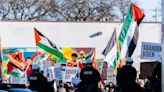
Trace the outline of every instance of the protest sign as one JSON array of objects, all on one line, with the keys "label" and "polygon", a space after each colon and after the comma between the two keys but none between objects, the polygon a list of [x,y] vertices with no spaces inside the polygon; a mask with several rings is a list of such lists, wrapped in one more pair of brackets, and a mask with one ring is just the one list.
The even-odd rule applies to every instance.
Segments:
[{"label": "protest sign", "polygon": [[51,61],[43,61],[43,66],[44,76],[48,78],[51,76],[49,76],[51,73]]},{"label": "protest sign", "polygon": [[65,76],[63,81],[66,82],[71,82],[73,77],[74,79],[76,75],[79,71],[79,68],[75,67],[66,67],[65,72]]},{"label": "protest sign", "polygon": [[161,54],[162,50],[161,45],[160,43],[154,43],[146,42],[142,42],[141,53],[141,59],[143,59],[156,60],[161,61]]},{"label": "protest sign", "polygon": [[103,66],[103,59],[97,59],[97,69],[99,72],[101,74]]},{"label": "protest sign", "polygon": [[108,66],[107,62],[105,62],[103,63],[103,67],[102,71],[101,76],[103,80],[107,80],[107,70]]},{"label": "protest sign", "polygon": [[115,81],[114,80],[114,76],[113,78],[114,73],[113,72],[113,68],[108,68],[107,71],[107,83]]},{"label": "protest sign", "polygon": [[72,83],[76,85],[77,85],[81,82],[80,78],[72,78]]},{"label": "protest sign", "polygon": [[65,74],[66,64],[65,63],[61,63],[61,72],[63,83],[65,78]]},{"label": "protest sign", "polygon": [[56,82],[57,81],[63,80],[62,79],[61,66],[60,68],[61,64],[59,63],[55,64],[54,65],[54,70]]}]

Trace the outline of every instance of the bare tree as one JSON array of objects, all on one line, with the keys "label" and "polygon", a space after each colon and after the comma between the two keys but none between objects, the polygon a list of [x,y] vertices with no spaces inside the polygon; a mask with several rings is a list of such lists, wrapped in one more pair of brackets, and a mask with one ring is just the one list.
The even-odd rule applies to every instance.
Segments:
[{"label": "bare tree", "polygon": [[35,19],[46,21],[110,21],[114,20],[116,15],[115,14],[114,12],[115,0],[1,0],[0,3],[0,19],[3,20],[10,20],[25,21]]},{"label": "bare tree", "polygon": [[[121,19],[120,20],[121,22],[124,21],[125,18],[127,14],[130,4],[132,3],[131,0],[115,0],[117,10],[119,14],[117,15],[120,15],[116,17]],[[134,0],[133,3],[136,3],[134,4],[139,5],[139,2],[136,0]]]},{"label": "bare tree", "polygon": [[114,0],[108,0],[108,2],[104,2],[101,0],[62,0],[58,2],[57,3],[59,8],[56,8],[57,12],[55,14],[52,10],[51,12],[53,12],[52,15],[54,14],[54,15],[58,16],[58,20],[61,21],[103,21],[103,19],[109,20],[113,20],[115,15],[114,12],[113,14],[114,9],[113,7],[115,3],[114,4]]},{"label": "bare tree", "polygon": [[116,6],[118,10],[118,11],[120,14],[119,13],[120,16],[118,17],[122,17],[119,19],[122,21],[124,21],[126,15],[130,4],[131,4],[131,0],[116,0]]},{"label": "bare tree", "polygon": [[18,20],[26,21],[31,19],[32,18],[37,17],[41,17],[46,15],[51,7],[49,7],[49,3],[50,5],[49,1],[44,0],[40,1],[42,0],[2,0],[0,3],[0,16],[1,20],[15,20],[20,21]]}]

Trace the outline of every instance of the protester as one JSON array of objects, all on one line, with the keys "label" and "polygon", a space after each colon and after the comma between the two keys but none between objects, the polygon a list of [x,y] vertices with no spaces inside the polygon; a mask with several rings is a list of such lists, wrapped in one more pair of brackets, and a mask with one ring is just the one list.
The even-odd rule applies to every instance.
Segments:
[{"label": "protester", "polygon": [[143,92],[144,90],[136,83],[136,79],[137,73],[136,69],[132,66],[133,62],[132,58],[128,57],[127,59],[126,57],[126,65],[123,66],[118,72],[116,78],[118,87],[116,88],[116,92]]},{"label": "protester", "polygon": [[93,68],[92,63],[87,63],[85,68],[82,69],[80,73],[80,77],[81,81],[78,86],[78,92],[99,92],[100,90],[98,87],[98,83],[100,82],[101,78],[99,72],[95,69]]},{"label": "protester", "polygon": [[73,92],[74,88],[71,82],[67,82],[64,86],[64,87],[66,90],[66,92]]},{"label": "protester", "polygon": [[[62,82],[59,86],[59,87],[57,92],[66,92],[66,88],[65,90],[64,85]],[[56,91],[55,90],[55,92],[56,92]]]}]

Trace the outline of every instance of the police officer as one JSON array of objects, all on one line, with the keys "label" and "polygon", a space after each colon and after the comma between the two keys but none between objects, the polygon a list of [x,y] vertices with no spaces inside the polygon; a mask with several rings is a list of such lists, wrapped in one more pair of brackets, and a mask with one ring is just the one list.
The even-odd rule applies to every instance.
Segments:
[{"label": "police officer", "polygon": [[136,69],[132,66],[133,62],[133,59],[129,57],[127,58],[126,59],[126,65],[123,66],[118,72],[116,77],[118,88],[117,86],[116,92],[143,92],[143,90],[136,82],[137,73]]},{"label": "police officer", "polygon": [[40,69],[38,64],[35,64],[32,66],[33,72],[28,78],[30,84],[29,87],[32,91],[43,92],[48,92],[46,91],[50,92],[48,90],[48,82],[46,78],[40,73]]},{"label": "police officer", "polygon": [[79,82],[78,89],[79,90],[81,90],[78,92],[99,92],[98,84],[101,79],[99,72],[95,69],[93,68],[92,63],[87,63],[85,68],[82,69],[80,73],[80,78],[82,82],[80,84]]}]

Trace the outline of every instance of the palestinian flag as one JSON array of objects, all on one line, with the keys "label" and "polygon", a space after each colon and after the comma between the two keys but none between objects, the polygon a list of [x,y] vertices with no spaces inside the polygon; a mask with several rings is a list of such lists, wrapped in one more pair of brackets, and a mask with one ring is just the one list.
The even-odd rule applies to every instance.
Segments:
[{"label": "palestinian flag", "polygon": [[21,78],[23,77],[24,73],[24,71],[23,71],[17,67],[16,67],[9,61],[8,60],[7,69],[7,73],[16,77]]},{"label": "palestinian flag", "polygon": [[138,27],[144,17],[144,13],[134,4],[132,3],[130,7],[125,20],[122,28],[118,39],[120,52],[120,59],[123,59],[127,57],[131,57],[133,53],[137,43],[139,31],[138,32]]},{"label": "palestinian flag", "polygon": [[57,46],[53,43],[46,37],[42,34],[35,28],[34,29],[35,37],[36,41],[36,45],[47,52],[48,52],[56,56],[61,59],[63,59],[63,55],[61,51],[57,48]]},{"label": "palestinian flag", "polygon": [[[26,66],[22,64],[23,60],[22,53],[23,52],[17,51],[17,54],[13,53],[15,54],[6,55],[8,56],[7,71],[7,74],[9,74],[19,78],[23,77],[24,73],[24,70],[20,67],[23,66],[21,67]],[[16,62],[18,63],[13,63]]]},{"label": "palestinian flag", "polygon": [[110,67],[115,68],[116,66],[116,61],[117,61],[119,56],[117,55],[119,55],[118,40],[117,39],[116,28],[115,28],[113,33],[106,47],[102,53],[105,57],[104,60],[105,61],[108,63],[108,67]]}]

